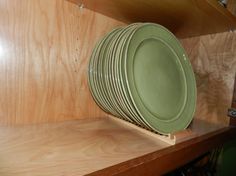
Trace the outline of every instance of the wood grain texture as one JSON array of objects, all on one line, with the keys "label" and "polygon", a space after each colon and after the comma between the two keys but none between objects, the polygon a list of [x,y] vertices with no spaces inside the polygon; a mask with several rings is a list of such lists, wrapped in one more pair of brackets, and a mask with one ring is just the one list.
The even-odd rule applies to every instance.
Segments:
[{"label": "wood grain texture", "polygon": [[139,134],[133,130],[113,122],[105,118],[102,119],[78,120],[77,121],[65,122],[51,124],[23,126],[19,127],[0,127],[0,175],[3,176],[78,176],[90,173],[146,154],[168,147],[169,145],[163,142],[155,140],[155,138],[149,138],[145,135]]},{"label": "wood grain texture", "polygon": [[[115,175],[149,176],[154,175],[160,175],[178,167],[188,162],[211,149],[235,137],[236,131],[236,127],[232,132],[229,127],[220,130],[216,130],[215,126],[209,123],[202,122],[197,124],[193,128],[194,132],[200,134],[200,136],[191,140],[172,146],[144,133],[138,133],[138,131],[108,118],[79,120],[67,122],[63,122],[12,127],[0,127],[0,176],[78,176],[91,173],[102,176]],[[215,130],[209,132],[211,128]]]},{"label": "wood grain texture", "polygon": [[202,137],[192,139],[188,141],[170,147],[166,147],[165,149],[153,152],[143,156],[121,163],[111,167],[100,170],[88,175],[91,176],[135,176],[151,176],[162,175],[167,173],[186,164],[194,159],[217,147],[221,146],[226,142],[235,139],[236,132],[236,128],[225,127],[227,128],[217,131],[213,132],[209,134],[201,136]]},{"label": "wood grain texture", "polygon": [[76,5],[64,0],[0,0],[0,101],[0,124],[24,124],[48,122],[52,122],[73,119],[101,117],[105,114],[99,109],[92,99],[87,84],[87,67],[89,58],[96,41],[107,32],[122,23],[86,9],[80,9]]},{"label": "wood grain texture", "polygon": [[236,28],[236,18],[227,10],[223,7],[215,0],[177,0],[179,1],[167,0],[164,1],[160,0],[134,0],[130,1],[124,0],[68,0],[77,4],[84,4],[85,7],[106,15],[125,22],[127,23],[138,22],[153,22],[158,23],[166,27],[172,31],[176,35],[181,38],[183,38],[226,31]]},{"label": "wood grain texture", "polygon": [[231,102],[233,94],[234,80],[236,69],[236,32],[226,32],[217,34],[191,38],[182,40],[182,43],[188,54],[192,63],[196,78],[197,82],[197,89],[198,93],[197,100],[197,109],[195,114],[195,118],[204,119],[209,122],[222,124],[223,125],[228,125],[229,121],[229,117],[227,117],[227,111],[231,106]]}]

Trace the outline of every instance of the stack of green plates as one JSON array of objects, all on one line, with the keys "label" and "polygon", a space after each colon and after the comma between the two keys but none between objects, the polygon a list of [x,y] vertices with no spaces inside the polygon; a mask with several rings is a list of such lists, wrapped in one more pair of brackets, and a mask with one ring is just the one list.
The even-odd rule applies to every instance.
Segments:
[{"label": "stack of green plates", "polygon": [[193,70],[186,54],[179,42],[172,33],[162,26],[150,23],[135,23],[123,28],[118,28],[112,31],[103,38],[95,47],[92,54],[89,65],[89,84],[91,92],[95,101],[103,110],[123,119],[144,127],[153,131],[163,134],[167,134],[184,129],[190,124],[195,110],[196,100],[196,85]]}]

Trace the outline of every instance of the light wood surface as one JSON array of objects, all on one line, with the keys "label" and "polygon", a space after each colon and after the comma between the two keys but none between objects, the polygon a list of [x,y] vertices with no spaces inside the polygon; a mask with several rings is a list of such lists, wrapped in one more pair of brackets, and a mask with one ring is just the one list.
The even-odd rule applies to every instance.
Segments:
[{"label": "light wood surface", "polygon": [[[75,121],[65,122],[12,127],[0,127],[0,176],[77,176],[87,174],[118,165],[124,162],[130,162],[125,166],[103,175],[110,175],[118,173],[128,167],[141,167],[157,157],[163,157],[173,152],[173,156],[163,163],[160,159],[157,164],[150,169],[148,175],[152,172],[163,173],[166,168],[161,169],[160,166],[166,163],[168,168],[171,162],[171,168],[179,166],[180,163],[190,161],[195,155],[190,156],[179,155],[179,159],[174,157],[175,153],[183,149],[185,143],[178,144],[172,147],[168,144],[163,142],[155,137],[139,132],[135,129],[108,118],[100,118],[102,119],[73,120]],[[195,121],[190,129],[199,136],[192,141],[197,142],[204,135],[212,135],[211,132],[215,134],[220,134],[225,131],[219,131],[217,126],[201,121]],[[207,151],[211,145],[206,146],[199,144],[202,150]],[[188,150],[184,151],[194,150],[190,145]],[[223,140],[217,138],[222,144]],[[143,159],[136,160],[139,156]],[[154,157],[149,156],[155,153]],[[142,173],[134,175],[141,175]]]},{"label": "light wood surface", "polygon": [[[109,119],[115,123],[118,123],[123,126],[127,128],[129,128],[136,131],[136,133],[140,133],[147,136],[150,136],[159,141],[162,141],[171,145],[174,145],[178,143],[183,142],[196,137],[203,134],[198,134],[196,129],[194,132],[191,128],[191,127],[187,129],[171,134],[166,135],[162,135],[141,127],[129,122],[122,119],[117,118],[111,115],[109,115]],[[204,131],[204,135],[206,133],[208,133],[213,130],[214,131],[223,128],[221,125],[216,127],[217,126],[212,125],[209,126],[211,127],[213,126],[213,128],[208,128]],[[201,125],[197,120],[199,119],[197,119],[194,126],[196,126],[196,123]]]},{"label": "light wood surface", "polygon": [[235,139],[236,132],[236,128],[227,127],[221,130],[217,131],[211,133],[200,137],[194,138],[190,140],[173,146],[167,147],[165,149],[156,151],[143,156],[139,157],[133,159],[119,164],[111,167],[100,170],[88,175],[91,176],[135,176],[150,176],[163,175],[180,167],[186,164],[209,151],[217,147],[221,146],[226,142]]},{"label": "light wood surface", "polygon": [[175,0],[177,1],[169,0],[145,0],[134,0],[130,1],[124,0],[68,0],[77,4],[83,4],[85,7],[106,15],[125,22],[127,23],[138,22],[155,22],[160,24],[170,29],[173,33],[179,37],[184,38],[188,37],[225,31],[236,28],[236,18],[230,12],[220,5],[218,3],[216,0]]},{"label": "light wood surface", "polygon": [[229,117],[227,117],[227,111],[231,106],[231,102],[233,94],[234,80],[236,69],[236,32],[227,32],[218,34],[191,38],[182,40],[182,43],[187,52],[189,56],[196,76],[198,96],[197,97],[197,107],[195,115],[195,118],[201,119],[213,123],[225,125],[229,124]]},{"label": "light wood surface", "polygon": [[18,127],[0,127],[0,176],[77,176],[87,174],[146,154],[168,147],[169,145],[154,138],[150,138],[143,134],[136,133],[136,131],[121,125],[120,124],[105,118],[98,120],[99,119],[82,120],[41,125],[34,125]]},{"label": "light wood surface", "polygon": [[97,106],[92,99],[87,84],[87,66],[91,51],[98,39],[116,26],[121,25],[122,23],[86,9],[80,10],[78,6],[67,1],[63,0],[0,0],[0,101],[0,124],[24,124],[48,122],[52,122],[72,119],[89,118],[94,118],[104,116],[104,114]]}]

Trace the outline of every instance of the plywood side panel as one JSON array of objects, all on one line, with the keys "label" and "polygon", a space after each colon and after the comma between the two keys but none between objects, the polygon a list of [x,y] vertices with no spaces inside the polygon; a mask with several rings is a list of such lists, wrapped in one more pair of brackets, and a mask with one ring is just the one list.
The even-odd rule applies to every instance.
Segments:
[{"label": "plywood side panel", "polygon": [[198,92],[197,108],[195,118],[202,119],[214,123],[219,123],[223,124],[228,125],[229,119],[227,116],[227,111],[230,106],[231,108],[231,102],[233,94],[233,90],[234,80],[236,69],[236,32],[227,32],[225,33],[215,34],[181,40],[191,60],[196,76]]},{"label": "plywood side panel", "polygon": [[105,114],[99,109],[92,99],[89,92],[87,82],[87,66],[91,51],[96,41],[107,32],[116,26],[122,25],[122,23],[86,9],[80,10],[78,6],[67,1],[61,0],[0,0],[0,124],[24,124],[48,122],[52,122],[73,119],[101,117]]}]

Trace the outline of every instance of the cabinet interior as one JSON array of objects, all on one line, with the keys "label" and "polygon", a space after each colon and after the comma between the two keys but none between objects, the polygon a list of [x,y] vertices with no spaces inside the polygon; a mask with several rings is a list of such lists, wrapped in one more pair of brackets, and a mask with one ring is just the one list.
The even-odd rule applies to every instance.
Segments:
[{"label": "cabinet interior", "polygon": [[[102,36],[116,27],[127,25],[127,20],[115,19],[85,8],[81,8],[77,5],[65,0],[31,0],[21,0],[21,4],[16,0],[1,0],[0,7],[0,119],[0,153],[1,157],[0,164],[0,175],[24,175],[28,172],[32,175],[43,172],[47,175],[58,175],[63,172],[67,175],[80,175],[97,171],[139,157],[155,152],[165,150],[166,153],[173,151],[173,146],[136,132],[136,131],[109,120],[108,115],[95,104],[90,94],[87,82],[88,62],[94,45]],[[224,33],[212,34],[186,38],[180,40],[190,59],[196,76],[198,92],[197,105],[193,126],[197,127],[199,136],[213,134],[215,127],[225,132],[230,120],[227,116],[227,110],[231,105],[236,65],[236,32],[225,32]],[[235,25],[236,21],[231,21],[233,17],[226,17],[225,28],[218,28],[224,31]],[[193,25],[196,21],[188,21],[185,27]],[[177,35],[182,37],[185,32],[176,31]],[[201,121],[203,125],[195,125],[195,121]],[[191,0],[189,4],[198,2]],[[132,162],[127,165],[133,167]],[[187,36],[192,36],[191,31]],[[202,19],[196,14],[196,18]],[[171,27],[175,28],[174,23]]]}]

